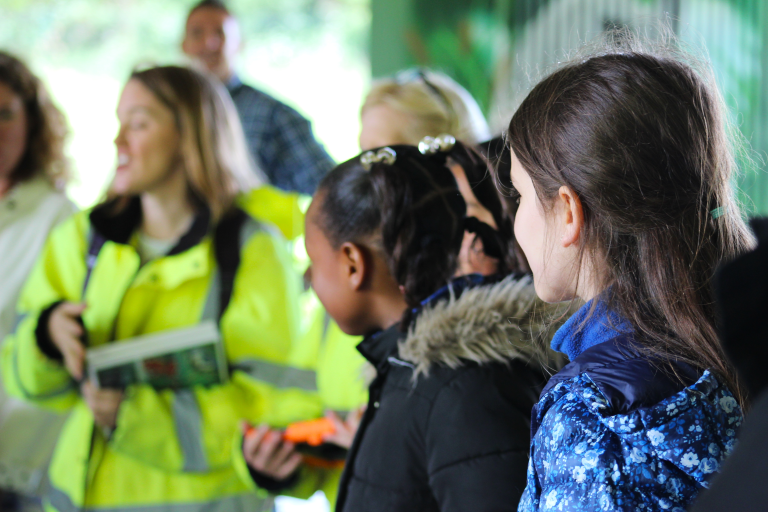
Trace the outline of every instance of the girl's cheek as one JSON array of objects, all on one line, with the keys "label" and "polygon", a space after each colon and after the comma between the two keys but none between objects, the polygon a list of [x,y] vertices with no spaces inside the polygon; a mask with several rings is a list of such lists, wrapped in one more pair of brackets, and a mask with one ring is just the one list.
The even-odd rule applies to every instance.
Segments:
[{"label": "girl's cheek", "polygon": [[515,236],[521,248],[527,259],[535,280],[540,280],[543,278],[542,274],[542,256],[544,251],[543,244],[545,237],[544,231],[546,227],[546,223],[540,218],[540,213],[536,204],[531,205],[525,204],[519,208],[516,216],[515,227]]},{"label": "girl's cheek", "polygon": [[516,215],[514,227],[515,237],[527,259],[531,260],[532,255],[530,252],[530,242],[529,238],[530,234],[529,231],[531,224],[527,210],[524,206],[520,206]]}]

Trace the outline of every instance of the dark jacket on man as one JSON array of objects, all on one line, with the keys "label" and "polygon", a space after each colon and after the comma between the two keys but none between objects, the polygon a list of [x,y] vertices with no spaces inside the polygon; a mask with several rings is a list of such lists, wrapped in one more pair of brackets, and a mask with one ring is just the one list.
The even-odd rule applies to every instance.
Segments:
[{"label": "dark jacket on man", "polygon": [[499,282],[472,286],[472,278],[460,280],[427,300],[406,335],[395,326],[366,338],[357,348],[376,368],[377,376],[370,387],[369,404],[349,454],[336,505],[337,512],[412,511],[514,511],[525,485],[529,445],[530,411],[547,379],[541,367],[540,337],[548,344],[553,309],[537,300],[530,277],[511,276]]}]

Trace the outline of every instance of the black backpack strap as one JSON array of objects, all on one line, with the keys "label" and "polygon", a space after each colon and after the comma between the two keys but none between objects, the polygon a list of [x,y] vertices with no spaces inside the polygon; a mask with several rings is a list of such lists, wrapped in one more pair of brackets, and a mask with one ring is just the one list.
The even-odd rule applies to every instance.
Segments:
[{"label": "black backpack strap", "polygon": [[82,299],[85,299],[86,290],[89,283],[100,251],[108,239],[92,227],[89,236],[89,245],[86,257],[86,274],[83,285],[82,292]]},{"label": "black backpack strap", "polygon": [[214,253],[218,268],[218,283],[213,282],[212,287],[218,286],[218,290],[213,289],[208,293],[218,293],[218,308],[216,312],[216,320],[220,321],[230,301],[233,290],[235,277],[241,260],[241,237],[241,230],[249,218],[247,214],[239,209],[235,211],[220,221],[216,227],[214,235]]},{"label": "black backpack strap", "polygon": [[[103,246],[108,239],[92,226],[89,235],[88,248],[86,256],[86,273],[82,288],[81,300],[85,301],[86,292],[99,254]],[[84,345],[88,346],[88,336],[81,316],[76,319],[83,328],[84,332],[81,338]]]},{"label": "black backpack strap", "polygon": [[[240,264],[242,250],[255,233],[265,228],[262,224],[241,210],[237,209],[217,225],[214,235],[214,252],[217,264],[218,279],[210,284],[214,287],[218,287],[217,291],[212,288],[209,293],[218,293],[218,307],[216,311],[216,318],[219,322],[230,302],[233,291],[234,281]],[[209,297],[209,301],[214,297]],[[205,309],[209,309],[207,304]]]}]

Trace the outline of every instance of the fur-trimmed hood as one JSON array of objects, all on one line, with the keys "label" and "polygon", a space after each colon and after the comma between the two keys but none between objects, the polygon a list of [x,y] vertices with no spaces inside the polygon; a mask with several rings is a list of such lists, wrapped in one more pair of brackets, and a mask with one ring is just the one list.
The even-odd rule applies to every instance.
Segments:
[{"label": "fur-trimmed hood", "polygon": [[400,357],[415,364],[415,377],[420,374],[427,375],[433,365],[437,364],[456,369],[468,361],[481,364],[495,362],[505,362],[517,359],[538,362],[557,371],[563,364],[565,360],[549,348],[549,342],[555,331],[567,318],[568,305],[548,305],[537,298],[531,277],[509,276],[497,283],[467,288],[460,296],[438,301],[422,309],[399,348]]}]

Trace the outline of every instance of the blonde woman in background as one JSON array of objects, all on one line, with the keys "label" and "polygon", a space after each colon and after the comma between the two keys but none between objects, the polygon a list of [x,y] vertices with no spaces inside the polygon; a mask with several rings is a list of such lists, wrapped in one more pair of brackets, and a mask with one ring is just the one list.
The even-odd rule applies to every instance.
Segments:
[{"label": "blonde woman in background", "polygon": [[[361,122],[360,145],[363,151],[382,146],[401,144],[417,145],[425,137],[437,137],[443,134],[449,134],[469,146],[475,146],[491,138],[490,130],[478,104],[466,89],[444,74],[430,70],[418,68],[401,72],[394,77],[375,81],[361,108]],[[460,163],[449,159],[449,165],[467,205],[467,217],[474,217],[498,231],[502,214],[500,205],[487,174],[487,165],[480,157]],[[482,243],[475,234],[467,232],[460,254],[459,275],[475,273],[489,275],[498,271],[497,258],[489,258],[483,250]],[[473,191],[478,187],[491,190],[487,198],[491,202],[479,200]]]},{"label": "blonde woman in background", "polygon": [[[306,384],[305,372],[287,364],[299,329],[298,297],[301,287],[282,236],[236,206],[246,192],[259,183],[250,167],[245,141],[234,107],[222,86],[202,74],[186,68],[169,66],[134,71],[124,88],[116,112],[121,125],[115,141],[118,164],[107,201],[74,217],[53,231],[23,291],[18,308],[24,317],[2,347],[3,379],[11,394],[55,410],[71,412],[55,450],[49,474],[52,486],[45,505],[61,512],[139,510],[188,511],[207,510],[271,510],[272,504],[266,493],[258,494],[239,480],[232,463],[232,449],[240,420],[277,427],[323,414],[320,402]],[[100,389],[84,375],[85,348],[125,341],[141,335],[193,326],[204,321],[217,321],[231,374],[227,383],[161,391],[140,383],[123,389]],[[279,459],[291,446],[279,450],[266,476],[280,482],[298,463],[295,456]]]},{"label": "blonde woman in background", "polygon": [[392,78],[386,78],[375,81],[361,108],[361,121],[360,146],[363,151],[377,147],[398,144],[417,145],[425,135],[435,137],[441,134],[450,134],[465,143],[476,145],[492,137],[486,120],[478,104],[466,89],[444,74],[426,69],[405,70]]},{"label": "blonde woman in background", "polygon": [[[0,51],[0,253],[3,263],[0,269],[0,340],[13,330],[16,320],[16,305],[20,291],[52,228],[77,210],[62,191],[68,176],[68,163],[63,151],[68,130],[65,117],[53,103],[41,81],[19,59]],[[4,493],[0,508],[14,506],[8,502],[13,493],[34,494],[39,491],[45,465],[52,452],[63,418],[9,397],[0,388],[0,487]]]}]

